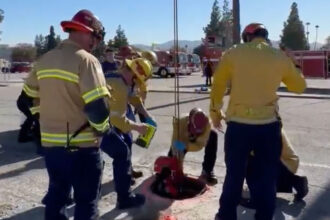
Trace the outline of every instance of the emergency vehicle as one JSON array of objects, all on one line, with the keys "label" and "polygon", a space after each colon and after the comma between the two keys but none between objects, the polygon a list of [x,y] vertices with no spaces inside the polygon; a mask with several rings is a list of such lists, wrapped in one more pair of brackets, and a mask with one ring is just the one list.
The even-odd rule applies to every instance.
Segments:
[{"label": "emergency vehicle", "polygon": [[197,72],[201,70],[201,62],[200,57],[196,54],[188,54],[188,67],[190,68],[191,72]]}]

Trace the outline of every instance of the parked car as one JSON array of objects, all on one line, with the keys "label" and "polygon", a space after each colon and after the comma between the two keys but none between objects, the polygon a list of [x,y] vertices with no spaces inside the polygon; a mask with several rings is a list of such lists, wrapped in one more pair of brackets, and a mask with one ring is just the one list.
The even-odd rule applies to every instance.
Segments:
[{"label": "parked car", "polygon": [[31,68],[31,63],[27,62],[12,62],[12,64],[10,70],[11,73],[17,73],[30,72],[32,67]]}]

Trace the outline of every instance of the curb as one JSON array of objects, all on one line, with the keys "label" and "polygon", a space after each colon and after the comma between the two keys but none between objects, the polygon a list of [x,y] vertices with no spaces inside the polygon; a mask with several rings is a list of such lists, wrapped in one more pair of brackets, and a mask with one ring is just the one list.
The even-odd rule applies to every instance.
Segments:
[{"label": "curb", "polygon": [[[279,97],[288,98],[292,98],[311,99],[330,99],[330,93],[329,95],[325,94],[308,94],[304,93],[301,95],[297,95],[289,92],[285,92],[279,91],[277,93]],[[204,95],[209,94],[211,93],[208,91],[180,91],[180,94],[200,94]],[[148,91],[152,93],[174,93],[174,91],[172,90],[154,90],[152,89]]]}]

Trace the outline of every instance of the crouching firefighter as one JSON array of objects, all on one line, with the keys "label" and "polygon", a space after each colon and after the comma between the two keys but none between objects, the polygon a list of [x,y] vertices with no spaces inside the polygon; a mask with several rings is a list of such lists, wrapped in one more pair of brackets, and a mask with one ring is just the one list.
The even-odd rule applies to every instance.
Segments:
[{"label": "crouching firefighter", "polygon": [[64,31],[69,33],[69,38],[65,40],[57,47],[41,57],[36,64],[34,69],[26,79],[25,88],[40,98],[40,111],[41,141],[44,148],[45,162],[49,177],[49,184],[47,196],[45,203],[45,220],[69,220],[65,209],[72,186],[74,193],[75,205],[74,220],[98,220],[98,203],[102,172],[102,161],[99,147],[102,134],[109,130],[109,114],[107,103],[110,94],[107,87],[100,63],[90,52],[102,41],[105,33],[101,23],[89,10],[81,10],[69,21],[62,21],[61,25]]},{"label": "crouching firefighter", "polygon": [[[184,176],[183,167],[183,163],[184,157],[187,152],[194,152],[199,151],[205,147],[204,160],[202,166],[202,172],[200,178],[204,184],[214,185],[217,184],[217,180],[213,173],[213,169],[216,161],[218,140],[217,132],[211,128],[210,121],[207,115],[199,108],[195,108],[190,111],[189,115],[186,115],[181,118],[173,118],[173,131],[171,147],[167,157],[160,157],[156,160],[155,164],[156,180],[153,186],[154,191],[158,194],[173,198],[176,198],[183,191],[187,181],[186,180],[190,178]],[[195,181],[192,177],[190,182],[198,185],[198,181]]]},{"label": "crouching firefighter", "polygon": [[[209,117],[199,108],[193,108],[188,115],[186,115],[179,119],[177,118],[173,118],[173,129],[172,142],[170,150],[168,154],[169,158],[174,156],[178,158],[181,165],[183,168],[183,163],[184,157],[187,152],[195,152],[199,151],[204,148],[205,148],[204,160],[202,166],[201,178],[211,185],[217,184],[217,180],[214,175],[213,171],[217,156],[218,138],[217,132],[211,128]],[[178,138],[178,129],[180,133]]]},{"label": "crouching firefighter", "polygon": [[[135,130],[140,134],[145,135],[148,129],[148,125],[143,123],[138,123],[130,118],[133,114],[129,105],[132,93],[130,92],[134,91],[134,85],[136,80],[144,80],[144,76],[148,75],[151,71],[150,63],[143,58],[133,59],[134,60],[125,59],[123,64],[119,70],[118,73],[106,74],[106,78],[108,85],[110,85],[112,89],[111,93],[112,97],[110,101],[111,110],[110,115],[110,121],[113,126],[110,132],[106,134],[103,138],[101,145],[102,150],[110,156],[113,160],[113,168],[115,187],[117,194],[117,209],[123,209],[137,207],[143,205],[145,201],[145,197],[140,194],[134,194],[130,189],[132,179],[131,150],[133,141],[131,131]],[[136,106],[143,115],[147,118],[151,117],[142,104],[138,106]]]},{"label": "crouching firefighter", "polygon": [[[279,172],[277,178],[277,183],[276,187],[277,189],[277,193],[293,193],[293,188],[296,192],[294,195],[294,201],[300,201],[307,195],[309,191],[308,184],[308,180],[306,176],[301,176],[297,175],[297,171],[299,166],[299,158],[294,150],[292,145],[288,138],[286,133],[282,127],[281,135],[282,137],[282,147],[281,160],[279,164],[278,163],[278,168]],[[255,167],[255,160],[254,155],[252,152],[248,160],[246,180],[249,187],[253,184],[253,174]],[[242,197],[240,204],[245,207],[255,209],[255,205],[252,199],[248,197]]]},{"label": "crouching firefighter", "polygon": [[22,143],[31,141],[35,141],[35,142],[37,146],[37,152],[38,154],[42,154],[41,142],[40,137],[39,112],[40,108],[38,102],[39,102],[39,98],[38,94],[30,90],[27,86],[28,85],[24,85],[21,93],[17,100],[17,106],[20,111],[26,116],[26,118],[22,125],[18,135],[18,142]]}]

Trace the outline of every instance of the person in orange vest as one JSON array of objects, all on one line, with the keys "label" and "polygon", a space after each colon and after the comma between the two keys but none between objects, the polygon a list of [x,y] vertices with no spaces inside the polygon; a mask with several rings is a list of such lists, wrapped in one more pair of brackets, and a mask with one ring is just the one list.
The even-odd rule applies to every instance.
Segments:
[{"label": "person in orange vest", "polygon": [[41,142],[44,149],[45,162],[49,178],[49,184],[47,196],[45,200],[45,220],[69,220],[65,208],[72,187],[74,192],[75,205],[74,219],[94,220],[98,219],[98,204],[103,166],[99,147],[101,136],[110,129],[108,103],[110,93],[107,87],[101,65],[91,52],[103,40],[105,32],[101,23],[93,13],[87,10],[81,10],[73,16],[72,20],[60,22],[63,30],[69,33],[68,39],[64,40],[59,46],[42,56],[36,63],[33,70],[25,81],[24,89],[30,97],[40,99]]},{"label": "person in orange vest", "polygon": [[[282,52],[270,46],[267,42],[268,32],[264,25],[257,23],[252,23],[245,28],[242,35],[244,44],[235,45],[224,54],[214,74],[214,79],[210,97],[210,115],[215,128],[222,129],[221,120],[226,119],[227,125],[224,148],[225,152],[226,174],[220,199],[220,207],[214,219],[225,220],[237,220],[237,207],[241,198],[242,188],[246,171],[246,165],[251,152],[254,151],[254,163],[252,176],[250,184],[251,195],[256,207],[255,220],[271,220],[275,211],[276,201],[276,183],[282,147],[281,130],[281,123],[278,111],[278,97],[276,93],[282,81],[291,92],[302,93],[306,87],[306,83],[301,73],[300,66],[293,63],[291,59]],[[224,95],[229,81],[231,84],[231,88],[229,104],[225,116],[221,111]]]}]

